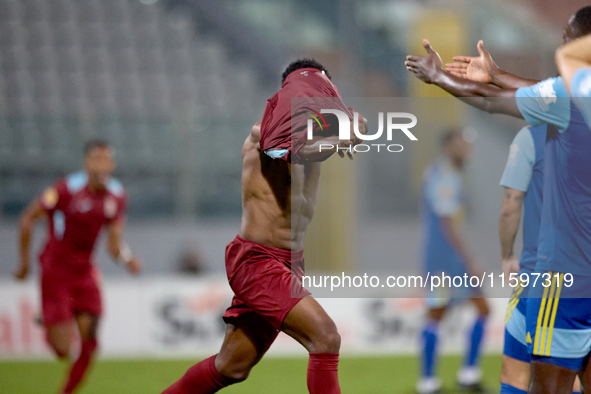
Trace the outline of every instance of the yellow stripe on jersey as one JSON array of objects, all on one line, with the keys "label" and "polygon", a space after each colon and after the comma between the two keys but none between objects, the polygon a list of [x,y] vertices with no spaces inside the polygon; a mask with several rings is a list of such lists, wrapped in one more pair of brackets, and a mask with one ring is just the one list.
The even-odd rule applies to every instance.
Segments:
[{"label": "yellow stripe on jersey", "polygon": [[550,318],[551,311],[554,306],[554,295],[556,287],[556,277],[554,277],[552,272],[549,272],[552,277],[551,285],[550,287],[550,291],[544,314],[544,318],[542,328],[542,334],[540,340],[538,344],[538,350],[537,355],[543,355],[547,338],[548,331],[549,316]]},{"label": "yellow stripe on jersey", "polygon": [[519,302],[520,298],[519,297],[521,293],[522,293],[524,289],[520,284],[517,285],[511,297],[511,299],[507,306],[505,318],[505,324],[507,324],[510,319],[512,315],[514,310]]},{"label": "yellow stripe on jersey", "polygon": [[552,339],[552,332],[554,327],[558,306],[560,295],[561,290],[563,283],[563,279],[564,275],[562,272],[559,276],[557,286],[554,304],[551,316],[549,331],[548,336],[548,340],[545,353],[546,356],[550,356],[551,343]]},{"label": "yellow stripe on jersey", "polygon": [[540,338],[540,332],[542,323],[542,319],[546,303],[546,300],[549,289],[548,287],[545,287],[538,314],[538,318],[535,335],[534,338],[534,355],[538,354],[536,349],[538,345]]}]

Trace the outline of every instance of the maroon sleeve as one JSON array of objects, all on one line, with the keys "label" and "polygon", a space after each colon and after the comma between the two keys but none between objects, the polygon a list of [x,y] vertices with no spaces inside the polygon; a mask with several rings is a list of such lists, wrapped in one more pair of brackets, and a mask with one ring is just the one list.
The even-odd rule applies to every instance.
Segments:
[{"label": "maroon sleeve", "polygon": [[42,207],[47,214],[51,214],[57,210],[64,210],[67,206],[71,198],[71,195],[66,184],[65,180],[60,180],[53,185],[47,188],[41,195],[38,199]]},{"label": "maroon sleeve", "polygon": [[113,219],[112,218],[112,223],[124,223],[126,215],[127,203],[128,200],[126,192],[123,192],[121,196],[117,199],[117,211]]}]

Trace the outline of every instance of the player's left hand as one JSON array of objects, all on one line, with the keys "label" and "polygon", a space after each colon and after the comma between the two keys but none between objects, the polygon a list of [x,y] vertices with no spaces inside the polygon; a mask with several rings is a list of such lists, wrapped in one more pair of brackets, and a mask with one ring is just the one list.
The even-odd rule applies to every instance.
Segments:
[{"label": "player's left hand", "polygon": [[492,76],[498,68],[489,52],[484,49],[482,40],[480,40],[477,45],[479,56],[475,57],[465,56],[454,56],[453,58],[456,63],[447,63],[446,66],[447,71],[456,76],[476,82],[488,83],[492,83]]},{"label": "player's left hand", "polygon": [[133,256],[129,261],[127,265],[127,268],[130,273],[135,274],[139,274],[142,268],[142,262],[140,258]]},{"label": "player's left hand", "polygon": [[427,52],[427,56],[419,56],[411,55],[407,56],[405,63],[407,70],[413,72],[416,77],[422,81],[429,84],[433,83],[436,76],[439,72],[443,71],[443,64],[439,55],[430,45],[428,39],[423,39],[423,46]]}]

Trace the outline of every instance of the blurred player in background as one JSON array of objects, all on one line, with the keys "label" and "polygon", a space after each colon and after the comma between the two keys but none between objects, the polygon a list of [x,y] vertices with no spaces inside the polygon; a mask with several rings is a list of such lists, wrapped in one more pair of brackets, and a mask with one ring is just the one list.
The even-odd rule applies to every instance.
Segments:
[{"label": "blurred player in background", "polygon": [[[461,230],[464,213],[464,204],[462,172],[466,161],[470,159],[472,150],[469,133],[461,130],[452,130],[445,133],[442,142],[442,155],[432,163],[425,173],[422,192],[422,223],[424,238],[423,252],[425,268],[432,275],[443,274],[451,276],[476,275],[481,276],[481,272]],[[486,319],[489,313],[489,308],[485,299],[477,292],[463,288],[438,288],[427,300],[428,310],[427,321],[423,330],[422,355],[422,373],[417,385],[417,391],[421,394],[441,392],[441,383],[436,374],[438,331],[440,323],[449,307],[461,298],[469,298],[478,309],[478,316],[469,335],[467,351],[463,365],[457,376],[460,389],[467,391],[482,391],[480,383],[482,374],[478,364]]]},{"label": "blurred player in background", "polygon": [[72,346],[72,320],[76,321],[81,341],[80,352],[77,360],[71,364],[66,380],[60,393],[68,394],[74,392],[84,377],[97,347],[97,331],[102,310],[100,287],[100,272],[93,263],[92,253],[100,231],[104,226],[108,227],[108,245],[111,255],[132,273],[138,273],[141,268],[141,260],[132,256],[127,246],[123,245],[122,238],[126,206],[126,196],[122,185],[110,176],[115,168],[114,151],[106,141],[92,140],[85,147],[84,171],[74,173],[45,190],[43,194],[29,205],[21,216],[20,225],[20,265],[16,274],[17,279],[24,280],[29,272],[31,235],[36,221],[46,218],[48,222],[47,242],[39,258],[41,269],[41,287],[43,318],[48,343],[59,358],[69,360]]},{"label": "blurred player in background", "polygon": [[[312,140],[305,140],[307,117],[304,112],[291,114],[291,97],[328,97],[335,108],[351,115],[341,99],[340,94],[322,65],[313,60],[303,59],[290,64],[283,74],[282,89],[268,101],[262,120],[254,125],[242,148],[242,197],[243,211],[240,233],[226,248],[226,269],[230,285],[235,294],[231,306],[224,315],[227,331],[220,352],[190,368],[182,378],[166,390],[164,394],[205,394],[214,393],[231,384],[245,380],[281,331],[292,337],[304,346],[309,353],[307,385],[311,394],[336,394],[341,392],[338,380],[338,360],[340,345],[340,337],[335,324],[320,305],[300,283],[303,272],[303,246],[307,228],[313,216],[319,182],[321,162],[329,158],[337,149],[350,147],[359,141],[354,136],[349,140],[339,140],[335,134],[322,136],[315,133]],[[333,147],[319,150],[320,144]],[[339,155],[344,158],[344,151],[338,150]]]},{"label": "blurred player in background", "polygon": [[[581,113],[569,99],[562,78],[550,78],[540,82],[520,78],[498,69],[488,54],[481,51],[479,57],[467,60],[465,71],[470,80],[444,70],[440,57],[424,39],[427,56],[407,56],[406,67],[422,81],[435,84],[469,104],[492,113],[502,113],[526,119],[531,126],[548,125],[545,151],[543,200],[536,269],[536,273],[551,278],[534,287],[530,286],[526,312],[526,340],[531,363],[529,393],[571,393],[577,373],[582,376],[583,385],[590,389],[589,369],[585,360],[591,350],[591,302],[589,291],[591,284],[591,212],[588,208],[591,204],[591,160],[591,131],[585,122]],[[591,33],[591,7],[584,7],[575,13],[564,30],[564,43]],[[565,278],[572,277],[572,288],[565,289]]]},{"label": "blurred player in background", "polygon": [[556,55],[556,63],[561,76],[564,82],[565,88],[585,118],[588,125],[591,125],[591,34],[587,36],[573,41],[564,45],[557,50]]}]

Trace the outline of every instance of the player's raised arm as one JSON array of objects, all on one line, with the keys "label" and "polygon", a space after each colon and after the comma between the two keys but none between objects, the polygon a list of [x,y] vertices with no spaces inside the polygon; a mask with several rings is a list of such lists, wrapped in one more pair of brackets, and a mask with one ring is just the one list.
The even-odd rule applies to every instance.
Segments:
[{"label": "player's raised arm", "polygon": [[124,224],[122,220],[115,220],[110,224],[108,232],[108,248],[111,255],[115,260],[126,267],[130,273],[136,274],[140,272],[142,267],[142,263],[140,259],[132,254],[128,246],[122,241]]},{"label": "player's raised arm", "polygon": [[20,264],[15,274],[16,279],[21,280],[25,280],[29,272],[30,260],[30,251],[31,235],[35,222],[45,217],[45,211],[40,201],[37,199],[30,204],[21,215],[19,223]]},{"label": "player's raised arm", "polygon": [[573,80],[578,71],[582,69],[587,69],[591,67],[591,34],[584,37],[570,42],[562,46],[556,51],[555,58],[559,72],[564,82],[565,87],[570,96],[572,94],[571,90]]},{"label": "player's raised arm", "polygon": [[417,78],[426,83],[436,85],[470,105],[490,113],[500,113],[509,115],[520,118],[522,117],[517,105],[515,98],[516,89],[503,89],[480,82],[476,82],[462,78],[444,70],[441,59],[437,52],[432,48],[427,40],[423,40],[423,45],[427,53],[427,56],[420,56],[408,55],[405,63],[407,70],[413,72]]},{"label": "player's raised arm", "polygon": [[453,56],[455,63],[446,63],[446,70],[453,75],[476,82],[480,82],[494,85],[502,89],[516,89],[533,85],[539,82],[538,80],[523,78],[507,72],[499,68],[492,58],[489,52],[484,49],[483,42],[481,39],[476,46],[480,56]]}]

